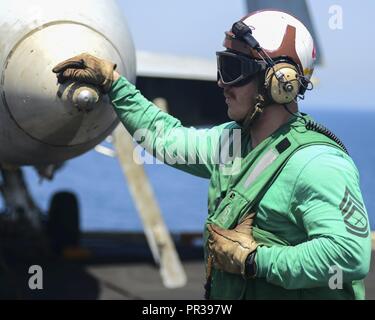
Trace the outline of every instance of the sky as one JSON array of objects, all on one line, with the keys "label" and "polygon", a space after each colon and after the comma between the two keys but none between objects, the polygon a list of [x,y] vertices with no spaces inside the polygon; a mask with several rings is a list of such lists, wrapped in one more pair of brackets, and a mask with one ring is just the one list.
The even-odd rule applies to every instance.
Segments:
[{"label": "sky", "polygon": [[[323,65],[316,68],[315,76],[319,81],[313,92],[309,92],[302,104],[308,108],[315,108],[375,110],[372,92],[373,88],[372,79],[375,68],[372,63],[372,54],[375,50],[375,42],[373,37],[375,22],[374,24],[375,0],[369,0],[355,1],[351,0],[307,0],[324,59]],[[154,52],[215,59],[215,52],[222,49],[224,34],[232,24],[247,13],[246,3],[242,0],[191,0],[187,1],[161,0],[154,1],[146,0],[119,0],[133,36],[136,48]],[[337,12],[333,6],[338,6],[342,12],[342,25],[336,23],[337,29],[332,29],[331,25]]]}]

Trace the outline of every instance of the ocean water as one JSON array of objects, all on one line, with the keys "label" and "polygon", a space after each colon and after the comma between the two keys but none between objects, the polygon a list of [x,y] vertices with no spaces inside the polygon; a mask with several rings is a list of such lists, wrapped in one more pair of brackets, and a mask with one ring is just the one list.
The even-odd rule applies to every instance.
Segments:
[{"label": "ocean water", "polygon": [[[73,191],[78,195],[81,209],[81,228],[85,231],[142,231],[142,225],[132,201],[126,182],[117,160],[92,151],[80,157],[68,162],[64,168],[58,172],[54,181],[39,183],[38,178],[33,169],[29,168],[25,170],[28,184],[37,203],[44,211],[48,211],[49,201],[53,193],[64,190]],[[164,165],[146,165],[146,171],[153,187],[167,226],[174,232],[195,231],[201,231],[207,212],[207,202],[208,180],[195,177]],[[375,231],[375,112],[355,112],[351,111],[339,112],[316,111],[310,113],[315,119],[329,128],[345,143],[360,172],[361,178],[361,189],[370,219],[371,228]]]}]

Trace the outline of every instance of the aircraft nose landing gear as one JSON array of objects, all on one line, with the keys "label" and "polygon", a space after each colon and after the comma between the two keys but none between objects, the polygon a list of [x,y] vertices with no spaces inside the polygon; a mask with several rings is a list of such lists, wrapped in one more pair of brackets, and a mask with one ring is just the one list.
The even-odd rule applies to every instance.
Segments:
[{"label": "aircraft nose landing gear", "polygon": [[[65,191],[56,193],[52,196],[47,216],[42,214],[42,212],[33,199],[32,195],[29,191],[21,168],[12,169],[1,168],[2,180],[1,191],[4,201],[5,211],[1,218],[1,225],[3,229],[6,229],[2,236],[9,233],[14,238],[12,244],[13,249],[17,247],[16,243],[23,242],[19,239],[24,239],[28,247],[33,248],[35,245],[35,250],[24,250],[26,247],[20,248],[28,256],[33,255],[40,256],[39,243],[43,243],[44,251],[49,251],[60,256],[63,254],[65,249],[74,248],[78,248],[80,240],[79,203],[77,197],[74,193]],[[29,235],[33,235],[33,242]],[[41,241],[35,241],[38,237]]]}]

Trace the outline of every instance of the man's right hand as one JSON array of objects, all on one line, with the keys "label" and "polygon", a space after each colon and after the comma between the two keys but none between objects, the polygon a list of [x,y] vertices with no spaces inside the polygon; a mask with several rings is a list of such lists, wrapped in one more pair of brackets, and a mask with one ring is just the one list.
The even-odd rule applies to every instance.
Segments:
[{"label": "man's right hand", "polygon": [[84,82],[100,87],[103,93],[108,93],[110,90],[114,81],[118,79],[119,75],[115,70],[117,66],[112,62],[101,59],[86,53],[85,53],[64,61],[54,67],[53,72],[57,74],[58,82],[60,83],[64,83],[69,80],[72,80]]},{"label": "man's right hand", "polygon": [[252,227],[255,216],[255,213],[246,217],[241,223],[231,230],[224,229],[212,224],[208,225],[208,229],[210,234],[208,242],[209,242],[209,250],[214,258],[214,263],[217,268],[230,273],[241,274],[246,278],[246,261],[250,254],[254,253],[257,250],[258,244],[254,239],[252,233]]}]

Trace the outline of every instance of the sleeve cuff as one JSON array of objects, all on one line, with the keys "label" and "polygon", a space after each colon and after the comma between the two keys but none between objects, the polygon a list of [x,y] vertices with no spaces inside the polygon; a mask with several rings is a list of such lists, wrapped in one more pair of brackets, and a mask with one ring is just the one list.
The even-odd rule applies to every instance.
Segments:
[{"label": "sleeve cuff", "polygon": [[115,100],[118,96],[119,91],[126,87],[130,87],[134,88],[134,85],[129,82],[124,76],[121,76],[120,78],[113,83],[111,89],[109,93],[109,98],[110,96],[111,101]]},{"label": "sleeve cuff", "polygon": [[265,246],[261,246],[257,248],[257,253],[255,257],[256,269],[256,277],[259,278],[265,278],[267,274],[268,268],[268,264],[270,260],[271,248]]}]

